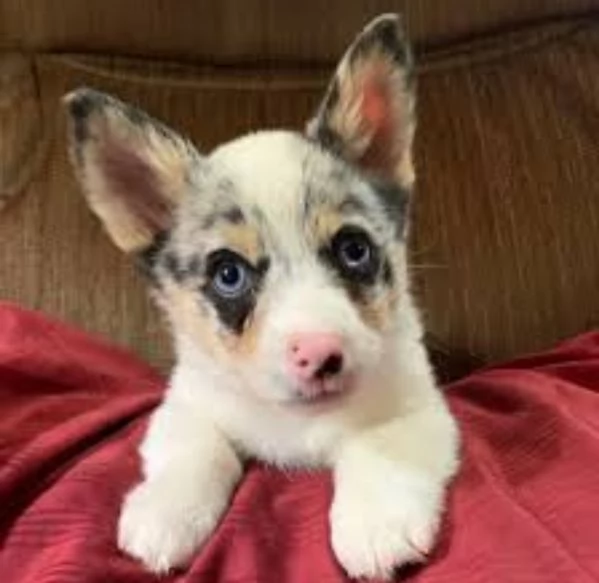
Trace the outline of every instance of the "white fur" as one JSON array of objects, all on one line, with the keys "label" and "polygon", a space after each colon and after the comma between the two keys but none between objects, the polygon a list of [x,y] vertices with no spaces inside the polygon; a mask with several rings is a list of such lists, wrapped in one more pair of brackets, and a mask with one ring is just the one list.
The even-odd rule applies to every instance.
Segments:
[{"label": "white fur", "polygon": [[[241,463],[225,438],[211,422],[209,417],[202,415],[197,407],[192,406],[173,389],[154,415],[141,449],[143,464],[144,481],[131,491],[125,500],[119,524],[118,542],[120,547],[144,562],[154,572],[166,572],[174,566],[186,564],[197,549],[213,531],[227,505],[231,493],[242,473]],[[173,386],[177,386],[179,374],[177,370],[172,378]],[[187,379],[183,377],[180,382],[186,383]]]},{"label": "white fur", "polygon": [[[190,337],[174,328],[179,359],[165,401],[156,413],[142,447],[145,481],[126,499],[120,524],[119,545],[155,572],[186,564],[215,527],[241,475],[241,460],[249,455],[280,466],[329,466],[334,470],[335,494],[330,516],[333,550],[350,576],[390,576],[394,568],[406,562],[421,560],[431,547],[440,521],[446,484],[456,469],[458,440],[455,425],[435,385],[422,343],[419,317],[410,299],[405,278],[400,284],[400,306],[384,337],[377,336],[360,321],[346,296],[326,283],[318,263],[304,252],[299,236],[293,256],[295,273],[291,280],[274,285],[259,347],[253,361],[227,370],[201,352]],[[341,333],[346,340],[350,365],[358,374],[352,392],[329,404],[305,405],[288,399],[294,392],[279,364],[286,333],[316,327]],[[289,155],[282,146],[295,146],[287,135],[275,134],[269,145],[264,136],[246,139],[232,148],[226,164],[263,196],[284,198],[298,176],[282,159]],[[274,215],[285,250],[293,249],[295,231],[283,221],[290,205],[270,197],[265,205]],[[274,164],[279,185],[271,193],[258,179],[267,169],[258,167],[260,160]],[[217,159],[225,163],[222,150]]]}]

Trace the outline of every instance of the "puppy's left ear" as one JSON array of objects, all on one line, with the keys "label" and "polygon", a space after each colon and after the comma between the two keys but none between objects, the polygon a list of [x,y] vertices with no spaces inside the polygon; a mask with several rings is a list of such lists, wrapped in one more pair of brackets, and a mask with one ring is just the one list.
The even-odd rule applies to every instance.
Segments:
[{"label": "puppy's left ear", "polygon": [[400,16],[387,13],[375,19],[358,35],[341,60],[323,101],[315,117],[308,123],[306,131],[309,137],[316,140],[342,157],[381,178],[394,181],[407,188],[412,185],[414,178],[411,149],[415,126],[414,113],[415,98],[411,52],[405,36]]},{"label": "puppy's left ear", "polygon": [[176,209],[188,190],[201,157],[187,140],[143,112],[104,93],[84,88],[75,91],[64,98],[68,116],[70,151],[76,173],[90,207],[99,218],[115,244],[127,253],[138,253],[151,246],[156,237],[171,227]]}]

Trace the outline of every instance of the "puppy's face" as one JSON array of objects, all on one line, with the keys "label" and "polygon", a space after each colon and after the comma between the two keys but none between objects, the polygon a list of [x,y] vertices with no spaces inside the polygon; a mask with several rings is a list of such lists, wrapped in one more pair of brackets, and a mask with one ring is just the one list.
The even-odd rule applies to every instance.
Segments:
[{"label": "puppy's face", "polygon": [[203,351],[241,375],[248,386],[272,399],[312,398],[345,389],[380,361],[383,340],[394,323],[398,296],[405,273],[402,256],[404,211],[407,196],[400,188],[372,182],[315,143],[294,133],[270,132],[243,138],[220,148],[197,170],[194,192],[181,203],[166,241],[153,258],[152,273],[162,305],[179,331],[184,331]]},{"label": "puppy's face", "polygon": [[204,157],[176,133],[111,97],[84,89],[67,97],[71,119],[72,156],[92,209],[99,215],[116,244],[140,258],[150,276],[156,298],[169,317],[179,344],[193,351],[258,397],[281,402],[318,401],[361,385],[380,371],[386,345],[401,314],[402,297],[406,294],[405,237],[408,193],[413,179],[410,152],[413,129],[410,58],[396,17],[379,17],[361,33],[342,60],[316,117],[309,123],[305,134],[286,132],[263,132],[236,139]]}]

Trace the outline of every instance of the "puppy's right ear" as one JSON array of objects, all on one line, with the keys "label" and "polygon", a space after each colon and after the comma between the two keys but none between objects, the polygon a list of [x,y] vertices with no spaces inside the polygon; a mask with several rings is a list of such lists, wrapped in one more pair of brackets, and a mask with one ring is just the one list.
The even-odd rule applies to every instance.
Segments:
[{"label": "puppy's right ear", "polygon": [[323,100],[315,116],[307,125],[307,135],[353,164],[381,178],[397,182],[406,189],[410,189],[414,180],[414,172],[412,162],[412,143],[415,126],[414,108],[415,102],[414,74],[411,51],[401,17],[396,14],[383,14],[372,21],[361,31],[347,50],[339,64]]},{"label": "puppy's right ear", "polygon": [[101,220],[110,236],[117,246],[129,253],[137,252],[149,247],[157,235],[167,230],[171,225],[174,210],[189,187],[190,178],[201,157],[189,142],[144,113],[105,94],[88,89],[79,89],[64,97],[69,119],[69,137],[71,158],[90,207]]}]

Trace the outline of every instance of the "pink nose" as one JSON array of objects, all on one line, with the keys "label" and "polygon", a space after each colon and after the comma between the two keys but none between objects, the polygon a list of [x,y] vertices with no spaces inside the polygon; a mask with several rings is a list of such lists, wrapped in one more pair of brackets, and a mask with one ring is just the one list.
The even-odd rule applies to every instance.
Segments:
[{"label": "pink nose", "polygon": [[339,335],[331,333],[303,333],[292,336],[289,342],[287,355],[288,365],[293,375],[301,382],[322,381],[338,375],[342,372],[344,364],[343,344],[342,339]]}]

